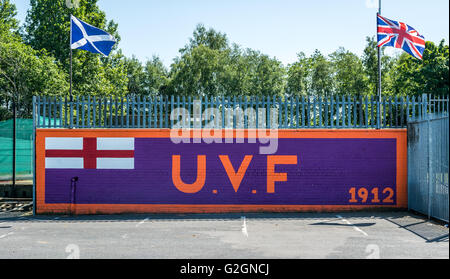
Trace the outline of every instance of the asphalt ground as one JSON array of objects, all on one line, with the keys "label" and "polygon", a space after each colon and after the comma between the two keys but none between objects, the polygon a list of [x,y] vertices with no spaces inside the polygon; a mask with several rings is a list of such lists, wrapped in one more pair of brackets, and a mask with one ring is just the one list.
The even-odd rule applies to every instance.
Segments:
[{"label": "asphalt ground", "polygon": [[329,213],[249,214],[142,215],[86,216],[33,216],[21,213],[0,213],[0,259],[65,259],[70,258],[93,259],[262,259],[268,258],[301,259],[423,259],[427,258],[440,259],[449,259],[449,235],[448,228],[439,223],[431,222],[420,216],[407,212],[359,212],[336,214]]}]

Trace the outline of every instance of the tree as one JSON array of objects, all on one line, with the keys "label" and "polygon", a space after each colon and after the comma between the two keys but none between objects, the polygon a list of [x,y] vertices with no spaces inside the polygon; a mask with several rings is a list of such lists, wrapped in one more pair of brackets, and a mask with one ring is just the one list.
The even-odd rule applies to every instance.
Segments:
[{"label": "tree", "polygon": [[127,74],[128,82],[127,90],[132,94],[139,95],[143,95],[146,93],[144,88],[145,76],[144,69],[140,61],[134,56],[131,58],[124,58],[125,66]]},{"label": "tree", "polygon": [[0,35],[5,35],[7,31],[8,32],[17,32],[18,28],[18,21],[14,18],[17,14],[16,6],[13,4],[8,0],[0,0]]},{"label": "tree", "polygon": [[[364,71],[369,81],[368,85],[370,93],[376,96],[378,95],[378,59],[377,42],[374,37],[366,37],[367,46],[364,50],[362,60],[364,68]],[[391,90],[391,79],[392,75],[391,70],[396,59],[388,56],[384,55],[384,48],[382,48],[381,56],[382,66],[381,64],[382,84],[382,94],[385,95],[390,94]]]},{"label": "tree", "polygon": [[307,58],[303,52],[299,52],[301,53],[297,54],[298,59],[299,60],[288,66],[287,88],[286,89],[287,93],[291,95],[307,95],[308,91],[310,87],[310,77],[311,73],[310,68],[310,62],[309,58]]},{"label": "tree", "polygon": [[189,43],[183,48],[179,51],[181,55],[191,51],[195,48],[202,45],[207,47],[213,50],[217,50],[222,51],[229,49],[228,40],[226,34],[221,33],[211,28],[207,30],[203,24],[198,24],[195,29],[193,33],[193,37],[189,39]]},{"label": "tree", "polygon": [[281,62],[274,58],[271,58],[267,55],[263,54],[258,51],[247,49],[243,55],[243,56],[247,70],[246,75],[248,75],[249,83],[248,95],[257,96],[282,96],[285,90],[285,81],[286,71]]},{"label": "tree", "polygon": [[331,54],[330,57],[333,68],[335,83],[336,88],[335,89],[336,94],[343,95],[352,95],[357,97],[365,95],[368,93],[368,79],[364,73],[364,68],[362,62],[358,56],[348,51],[347,52],[344,48],[340,48]]},{"label": "tree", "polygon": [[[70,23],[70,14],[71,14],[95,26],[105,30],[114,36],[119,43],[120,38],[117,32],[118,25],[112,21],[107,22],[106,17],[104,12],[100,10],[97,4],[98,0],[80,0],[78,7],[69,8],[65,5],[65,1],[53,0],[30,0],[30,7],[26,18],[25,29],[26,32],[24,36],[26,42],[36,50],[45,50],[57,59],[61,64],[67,73],[69,72],[69,59],[70,51],[69,47]],[[107,58],[102,58],[97,54],[90,53],[83,51],[73,50],[73,78],[74,86],[73,90],[74,94],[87,94],[105,96],[112,95],[123,95],[127,93],[128,80],[124,63],[119,61],[123,56],[114,52]]]},{"label": "tree", "polygon": [[406,53],[403,53],[395,64],[390,74],[393,80],[393,94],[413,96],[419,96],[422,94],[430,94],[440,96],[448,96],[449,92],[449,47],[443,39],[438,46],[431,42],[426,42],[426,48],[423,55],[423,60],[417,59]]},{"label": "tree", "polygon": [[281,62],[257,51],[249,49],[243,50],[235,44],[230,48],[226,35],[211,29],[207,31],[203,25],[197,25],[189,44],[179,51],[181,56],[176,58],[171,66],[170,81],[167,90],[171,93],[180,95],[203,96],[211,96],[262,95],[266,96],[281,95],[285,86],[285,70]]},{"label": "tree", "polygon": [[[58,64],[53,57],[49,56],[45,51],[37,51],[24,44],[17,38],[11,36],[8,41],[0,40],[0,106],[9,111],[13,100],[17,103],[19,108],[18,117],[30,117],[32,108],[32,96],[36,95],[53,96],[59,96],[68,90],[67,77],[65,73],[58,67]],[[3,113],[3,120],[10,115]]]},{"label": "tree", "polygon": [[224,94],[224,79],[226,60],[226,54],[222,51],[212,49],[204,45],[200,45],[187,52],[180,58],[175,60],[175,64],[172,64],[171,79],[169,92],[177,95],[198,96],[214,96]]},{"label": "tree", "polygon": [[45,49],[65,66],[67,66],[69,61],[70,29],[70,16],[71,14],[87,22],[92,25],[105,30],[111,34],[119,41],[121,40],[117,32],[117,25],[113,21],[107,22],[105,13],[99,9],[97,4],[98,0],[80,0],[78,8],[76,7],[68,8],[65,3],[67,1],[53,0],[30,0],[30,8],[27,14],[25,25],[25,41],[37,50]]},{"label": "tree", "polygon": [[158,93],[164,94],[168,93],[167,91],[167,87],[169,83],[169,75],[168,71],[164,65],[159,57],[153,56],[151,60],[147,61],[144,67],[144,75],[143,84],[146,94],[153,94]]},{"label": "tree", "polygon": [[316,50],[310,59],[311,71],[311,93],[315,95],[328,95],[334,93],[334,83],[333,76],[332,67],[331,63],[327,60],[328,59],[319,52],[321,51]]}]

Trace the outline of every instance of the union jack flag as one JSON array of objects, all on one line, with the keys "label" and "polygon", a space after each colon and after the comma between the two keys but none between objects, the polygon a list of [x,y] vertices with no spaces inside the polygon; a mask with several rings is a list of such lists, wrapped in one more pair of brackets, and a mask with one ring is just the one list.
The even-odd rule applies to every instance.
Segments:
[{"label": "union jack flag", "polygon": [[389,46],[402,49],[406,52],[415,57],[422,60],[423,53],[425,49],[425,38],[418,33],[414,28],[404,23],[391,20],[381,16],[382,15],[377,15],[378,29],[378,47]]}]

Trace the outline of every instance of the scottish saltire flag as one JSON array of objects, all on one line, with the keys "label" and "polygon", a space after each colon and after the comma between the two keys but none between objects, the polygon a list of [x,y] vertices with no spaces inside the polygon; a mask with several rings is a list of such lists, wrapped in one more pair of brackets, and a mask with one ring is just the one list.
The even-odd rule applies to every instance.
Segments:
[{"label": "scottish saltire flag", "polygon": [[381,16],[382,15],[377,15],[378,27],[378,47],[389,46],[402,49],[406,52],[415,57],[422,60],[423,53],[425,49],[425,38],[418,33],[414,28],[404,23],[391,20]]},{"label": "scottish saltire flag", "polygon": [[71,49],[80,49],[88,51],[94,53],[99,53],[105,56],[109,55],[113,47],[116,42],[114,37],[105,31],[102,30],[86,23],[71,15]]}]

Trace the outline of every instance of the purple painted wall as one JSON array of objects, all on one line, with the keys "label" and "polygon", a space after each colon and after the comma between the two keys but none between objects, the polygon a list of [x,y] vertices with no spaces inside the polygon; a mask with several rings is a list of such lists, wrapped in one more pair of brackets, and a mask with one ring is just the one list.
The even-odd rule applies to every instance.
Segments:
[{"label": "purple painted wall", "polygon": [[[75,176],[79,177],[76,189],[75,203],[80,204],[144,204],[211,205],[215,204],[226,205],[358,205],[367,204],[358,198],[358,202],[349,203],[351,196],[349,192],[352,187],[365,187],[370,193],[376,186],[380,193],[380,202],[370,203],[372,205],[384,205],[382,192],[387,187],[394,189],[393,201],[390,205],[396,205],[397,143],[396,138],[379,139],[375,138],[359,139],[338,138],[328,139],[284,138],[279,139],[279,147],[276,155],[296,155],[298,159],[298,165],[278,165],[275,169],[277,173],[287,173],[287,182],[275,182],[275,193],[267,193],[267,155],[259,155],[259,144],[173,144],[169,138],[135,138],[135,170],[61,170],[49,169],[45,170],[45,203],[50,204],[68,204],[71,200],[70,179]],[[186,183],[194,183],[197,175],[197,155],[206,155],[206,184],[200,192],[193,194],[187,194],[180,191],[174,186],[172,179],[172,155],[181,155],[181,178]],[[236,194],[218,155],[228,155],[236,172],[247,154],[254,156]]]}]

